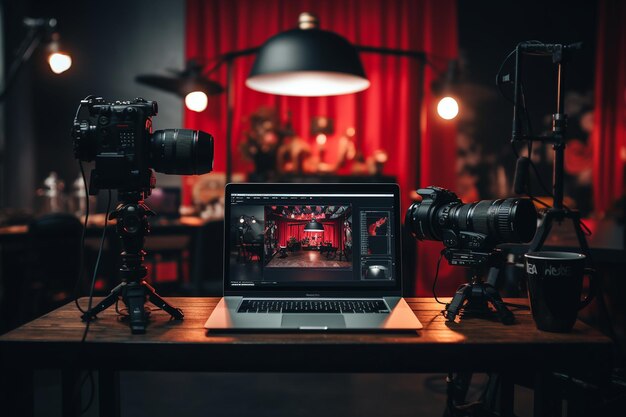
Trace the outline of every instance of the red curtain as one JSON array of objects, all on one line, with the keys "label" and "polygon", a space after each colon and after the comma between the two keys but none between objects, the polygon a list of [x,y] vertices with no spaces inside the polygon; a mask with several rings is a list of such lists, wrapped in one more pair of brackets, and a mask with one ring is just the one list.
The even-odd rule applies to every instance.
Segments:
[{"label": "red curtain", "polygon": [[330,242],[333,247],[337,247],[340,251],[344,248],[342,246],[343,244],[342,239],[343,231],[343,220],[338,219],[333,221],[322,221],[324,229],[322,240],[324,242]]},{"label": "red curtain", "polygon": [[298,242],[304,237],[304,227],[305,223],[298,223],[285,220],[281,219],[276,219],[278,238],[279,245],[286,246],[288,241],[290,237],[295,237]]},{"label": "red curtain", "polygon": [[[386,150],[389,158],[383,173],[396,177],[402,192],[402,213],[411,202],[411,192],[420,186],[435,185],[455,188],[456,131],[453,123],[442,121],[436,115],[435,106],[429,86],[436,74],[429,66],[425,69],[424,84],[420,85],[420,66],[415,60],[362,52],[361,59],[372,86],[364,92],[343,96],[319,98],[298,98],[268,95],[250,90],[244,84],[254,57],[239,57],[234,64],[234,89],[235,103],[233,133],[234,171],[249,171],[250,167],[238,157],[237,147],[247,126],[246,117],[263,105],[276,107],[283,119],[290,110],[295,131],[306,140],[313,141],[309,134],[310,119],[314,116],[327,116],[335,120],[335,132],[342,133],[350,126],[356,129],[357,144],[366,157],[378,149]],[[307,11],[318,15],[321,29],[335,31],[357,45],[389,47],[426,52],[431,62],[441,71],[446,70],[448,59],[457,57],[456,0],[276,0],[256,1],[234,0],[187,0],[186,57],[201,58],[210,62],[224,53],[258,46],[275,34],[295,27],[300,12]],[[225,167],[226,96],[210,97],[207,110],[201,113],[185,111],[186,128],[201,129],[213,134],[215,138],[215,171],[223,171]],[[440,244],[432,245],[419,243],[419,279],[416,286],[418,293],[429,294]],[[226,69],[222,67],[210,77],[226,85]],[[445,266],[441,272],[443,285],[450,272]],[[328,147],[332,148],[339,135],[329,138]],[[419,95],[424,96],[421,114]]]},{"label": "red curtain", "polygon": [[598,4],[598,28],[596,66],[595,101],[595,118],[593,140],[593,185],[595,210],[601,215],[609,209],[615,200],[624,195],[624,167],[626,160],[626,52],[626,2],[619,0],[600,0]]}]

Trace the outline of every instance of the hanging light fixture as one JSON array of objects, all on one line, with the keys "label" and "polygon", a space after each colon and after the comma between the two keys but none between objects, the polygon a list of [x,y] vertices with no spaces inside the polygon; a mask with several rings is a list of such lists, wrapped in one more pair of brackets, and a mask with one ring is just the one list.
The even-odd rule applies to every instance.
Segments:
[{"label": "hanging light fixture", "polygon": [[317,17],[309,13],[300,13],[298,28],[278,34],[267,41],[261,46],[249,76],[246,81],[246,85],[253,90],[272,94],[292,96],[328,96],[353,93],[367,89],[370,85],[355,47],[346,39],[336,33],[319,29]]},{"label": "hanging light fixture", "polygon": [[315,233],[324,232],[324,228],[323,225],[314,218],[312,220],[305,225],[304,230],[306,232],[313,232]]}]

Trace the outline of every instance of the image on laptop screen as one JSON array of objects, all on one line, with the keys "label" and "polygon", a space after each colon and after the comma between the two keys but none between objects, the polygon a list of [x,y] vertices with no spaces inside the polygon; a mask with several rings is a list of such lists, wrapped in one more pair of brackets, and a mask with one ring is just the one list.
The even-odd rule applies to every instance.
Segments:
[{"label": "image on laptop screen", "polygon": [[244,287],[296,288],[300,286],[347,287],[384,287],[396,285],[397,265],[396,250],[397,235],[394,201],[394,193],[356,193],[274,194],[235,192],[230,195],[229,237],[228,270],[227,285],[234,289]]}]

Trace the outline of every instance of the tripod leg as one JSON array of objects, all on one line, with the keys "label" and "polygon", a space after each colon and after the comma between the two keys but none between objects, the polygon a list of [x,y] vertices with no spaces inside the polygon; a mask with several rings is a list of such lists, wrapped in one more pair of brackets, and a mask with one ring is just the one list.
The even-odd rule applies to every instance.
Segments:
[{"label": "tripod leg", "polygon": [[515,318],[512,312],[508,309],[497,290],[492,286],[488,284],[484,285],[485,294],[484,294],[487,299],[494,307],[498,316],[503,324],[512,324],[515,322]]},{"label": "tripod leg", "polygon": [[84,313],[80,318],[84,321],[95,318],[97,314],[104,310],[115,303],[119,298],[126,283],[123,282],[114,288],[106,298],[105,298],[90,310]]},{"label": "tripod leg", "polygon": [[142,334],[146,332],[147,318],[146,310],[144,305],[146,300],[146,292],[143,286],[138,283],[135,282],[127,284],[123,297],[125,303],[128,309],[129,321],[132,334]]},{"label": "tripod leg", "polygon": [[454,321],[455,317],[458,315],[466,300],[468,300],[471,296],[472,290],[472,286],[469,284],[462,284],[457,290],[453,298],[450,303],[446,305],[446,313],[445,315],[448,321]]},{"label": "tripod leg", "polygon": [[544,216],[538,229],[529,247],[529,252],[533,252],[541,249],[551,230],[553,220],[553,216],[551,211],[547,211]]},{"label": "tripod leg", "polygon": [[570,214],[574,229],[576,233],[578,242],[583,253],[587,256],[590,262],[590,251],[586,237],[582,229],[580,222],[580,216],[578,212],[571,212]]},{"label": "tripod leg", "polygon": [[185,317],[181,309],[174,307],[168,303],[156,293],[155,289],[144,281],[142,284],[146,290],[149,301],[156,306],[162,309],[168,313],[174,318],[178,320],[181,320]]}]

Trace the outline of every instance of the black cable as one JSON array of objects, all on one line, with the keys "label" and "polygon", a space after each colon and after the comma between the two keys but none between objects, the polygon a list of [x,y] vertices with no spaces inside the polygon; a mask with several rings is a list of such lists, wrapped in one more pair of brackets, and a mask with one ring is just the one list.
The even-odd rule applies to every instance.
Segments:
[{"label": "black cable", "polygon": [[82,309],[78,301],[80,285],[82,281],[83,275],[84,263],[85,241],[86,230],[87,228],[90,210],[89,200],[89,196],[86,178],[82,161],[79,160],[79,165],[84,187],[85,187],[85,198],[86,208],[85,217],[83,225],[83,229],[81,235],[81,246],[79,258],[79,271],[77,279],[75,284],[74,291],[74,301],[77,308],[83,315],[86,311]]},{"label": "black cable", "polygon": [[[83,315],[86,312],[80,305],[78,301],[80,285],[82,280],[84,265],[85,239],[90,210],[89,194],[89,190],[83,165],[80,159],[78,161],[85,192],[85,205],[86,209],[82,232],[81,235],[81,247],[79,257],[79,269],[77,278],[74,289],[74,301],[77,308]],[[82,109],[83,101],[88,101],[96,96],[90,95],[81,101],[76,111],[74,119],[74,125],[78,124],[78,119],[80,112]]]},{"label": "black cable", "polygon": [[82,415],[87,412],[92,405],[93,405],[93,401],[95,397],[95,384],[93,376],[93,371],[89,369],[84,375],[79,384],[75,386],[74,393],[74,398],[77,399],[82,397],[82,388],[88,379],[90,382],[90,392],[89,399],[86,406],[79,411],[79,415]]},{"label": "black cable", "polygon": [[436,293],[436,286],[438,278],[439,273],[440,265],[445,249],[440,252],[440,255],[437,263],[436,272],[433,283],[432,288],[432,290],[433,296],[436,302],[440,304],[445,305],[446,303],[440,301],[437,296]]},{"label": "black cable", "polygon": [[[98,253],[95,264],[90,287],[88,306],[86,312],[91,312],[96,279],[105,240],[111,203],[111,191],[109,188],[108,195],[107,206],[105,216],[105,221],[99,247]],[[84,414],[93,404],[93,399],[95,395],[95,386],[93,378],[93,370],[89,370],[85,378],[81,382],[77,391],[82,395],[82,388],[88,376],[90,383],[90,393],[89,400],[86,407],[80,412],[80,415]],[[93,317],[87,315],[85,319],[86,323],[84,331],[82,336],[81,343],[85,342]],[[76,304],[78,305],[77,299]]]},{"label": "black cable", "polygon": [[82,415],[88,411],[91,407],[93,403],[93,401],[95,397],[95,384],[93,374],[93,370],[89,370],[88,375],[90,383],[90,390],[89,399],[85,407],[80,411],[80,415]]},{"label": "black cable", "polygon": [[501,75],[503,69],[505,65],[511,57],[515,54],[516,50],[515,49],[509,53],[504,59],[500,65],[500,66],[496,75],[496,85],[501,95],[508,101],[512,103],[513,103],[513,99],[507,96],[502,88]]},{"label": "black cable", "polygon": [[[105,220],[100,242],[98,253],[95,264],[90,287],[89,298],[87,310],[88,313],[92,309],[94,288],[95,288],[95,284],[104,244],[107,230],[109,213],[110,213],[111,199],[111,191],[109,188],[108,193],[107,207],[106,209]],[[85,342],[89,327],[93,317],[89,316],[86,316],[86,324],[84,332],[82,338],[81,342]]]},{"label": "black cable", "polygon": [[543,201],[538,198],[531,195],[527,193],[527,196],[533,201],[541,205],[546,208],[551,208],[551,206],[547,203]]},{"label": "black cable", "polygon": [[522,310],[530,310],[530,307],[526,305],[522,304],[511,303],[509,302],[504,302],[503,304],[508,307],[511,307],[516,308]]}]

